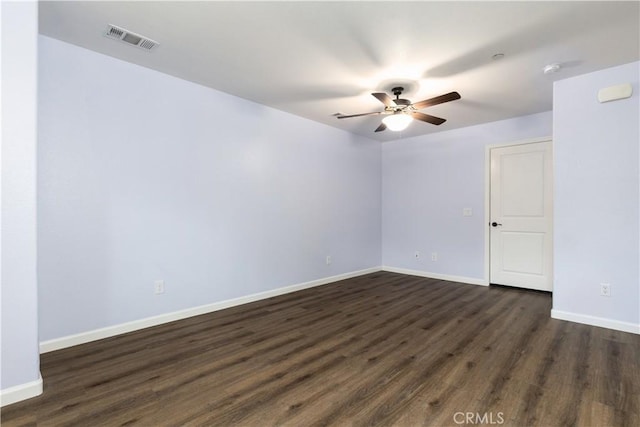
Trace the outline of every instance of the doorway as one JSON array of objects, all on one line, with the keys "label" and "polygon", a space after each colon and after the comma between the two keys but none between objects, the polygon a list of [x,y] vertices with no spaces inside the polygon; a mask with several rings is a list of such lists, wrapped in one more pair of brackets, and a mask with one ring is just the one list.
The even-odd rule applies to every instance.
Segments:
[{"label": "doorway", "polygon": [[490,148],[489,209],[488,233],[489,237],[489,283],[546,291],[553,291],[553,274],[552,270],[553,254],[553,185],[552,140],[548,140]]}]

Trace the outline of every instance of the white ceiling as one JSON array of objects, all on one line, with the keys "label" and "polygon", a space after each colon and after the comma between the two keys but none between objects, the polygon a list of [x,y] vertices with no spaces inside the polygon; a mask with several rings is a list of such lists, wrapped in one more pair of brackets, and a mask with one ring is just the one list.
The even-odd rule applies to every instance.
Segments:
[{"label": "white ceiling", "polygon": [[[238,2],[150,2],[136,1],[114,2],[40,2],[40,30],[42,34],[345,130],[384,141],[484,123],[552,109],[552,81],[640,60],[640,2],[479,2]],[[381,110],[385,107],[369,93],[388,90],[397,83],[406,83],[411,90],[405,95],[414,102],[456,90],[463,99],[422,110],[429,114],[449,119],[441,127],[415,121],[404,132],[374,132],[382,117],[374,116],[339,120],[332,116],[336,112],[351,114]],[[161,45],[151,53],[102,36],[109,23],[157,40]],[[556,61],[564,66],[558,74],[544,75],[541,68]],[[497,53],[505,53],[505,58],[495,61],[490,58]]]}]

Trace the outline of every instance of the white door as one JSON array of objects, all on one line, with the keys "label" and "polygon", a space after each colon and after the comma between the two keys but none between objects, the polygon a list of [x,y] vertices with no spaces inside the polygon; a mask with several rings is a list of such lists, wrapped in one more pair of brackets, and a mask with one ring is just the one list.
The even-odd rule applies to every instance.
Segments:
[{"label": "white door", "polygon": [[490,283],[548,291],[552,291],[552,148],[551,141],[539,142],[491,149],[490,214]]}]

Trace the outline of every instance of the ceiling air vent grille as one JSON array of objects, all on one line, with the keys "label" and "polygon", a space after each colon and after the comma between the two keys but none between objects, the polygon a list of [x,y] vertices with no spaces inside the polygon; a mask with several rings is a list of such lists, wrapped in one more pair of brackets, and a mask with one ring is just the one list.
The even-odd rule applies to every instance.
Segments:
[{"label": "ceiling air vent grille", "polygon": [[105,33],[106,37],[123,42],[136,47],[149,51],[157,47],[159,43],[149,38],[122,28],[109,24]]}]

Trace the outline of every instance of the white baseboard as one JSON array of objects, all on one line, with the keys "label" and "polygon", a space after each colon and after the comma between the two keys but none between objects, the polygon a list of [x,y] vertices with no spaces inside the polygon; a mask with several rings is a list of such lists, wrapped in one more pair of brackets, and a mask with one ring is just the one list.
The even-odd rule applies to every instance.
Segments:
[{"label": "white baseboard", "polygon": [[640,324],[637,324],[610,319],[558,310],[552,309],[551,312],[551,317],[555,319],[568,321],[616,330],[626,332],[637,334],[640,334]]},{"label": "white baseboard", "polygon": [[37,380],[11,387],[6,389],[0,390],[0,406],[2,407],[24,400],[38,396],[43,393],[43,380],[40,374]]},{"label": "white baseboard", "polygon": [[489,286],[489,284],[486,280],[482,279],[460,276],[448,275],[417,270],[406,269],[387,266],[383,266],[382,269],[384,271],[397,273],[416,276],[436,279],[462,283],[469,284],[484,286]]},{"label": "white baseboard", "polygon": [[342,274],[284,287],[219,302],[213,303],[142,319],[54,339],[46,341],[40,343],[40,353],[45,353],[118,335],[170,322],[208,313],[260,300],[309,288],[323,285],[379,271],[380,266]]}]

